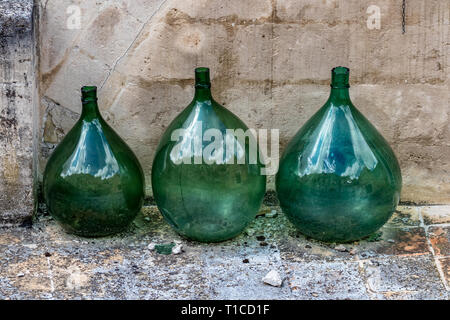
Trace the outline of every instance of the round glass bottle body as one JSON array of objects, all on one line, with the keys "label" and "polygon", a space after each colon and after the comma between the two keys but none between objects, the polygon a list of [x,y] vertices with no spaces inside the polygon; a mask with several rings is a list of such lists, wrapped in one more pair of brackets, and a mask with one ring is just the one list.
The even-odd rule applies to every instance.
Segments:
[{"label": "round glass bottle body", "polygon": [[49,210],[54,219],[60,223],[67,232],[88,237],[106,236],[122,231],[130,224],[142,207],[144,195],[144,177],[142,169],[135,155],[122,139],[117,135],[101,116],[98,108],[96,94],[96,87],[82,87],[82,96],[83,108],[80,118],[74,126],[55,149],[47,163],[43,179],[44,196]]},{"label": "round glass bottle body", "polygon": [[[226,130],[241,130],[245,133],[248,128],[239,118],[217,103],[211,96],[209,74],[209,68],[196,68],[196,86],[194,100],[171,123],[160,141],[152,167],[152,183],[154,198],[164,218],[179,234],[190,239],[203,242],[219,242],[235,237],[253,220],[261,204],[265,191],[266,178],[261,173],[262,166],[257,162],[253,164],[249,163],[249,138],[243,142]],[[243,163],[238,162],[245,159]]]},{"label": "round glass bottle body", "polygon": [[359,239],[369,235],[379,229],[392,215],[399,201],[402,181],[399,164],[390,146],[374,127],[355,107],[350,100],[348,80],[350,71],[346,68],[339,67],[332,69],[332,83],[330,97],[323,107],[310,119],[304,125],[292,139],[286,148],[280,160],[279,170],[276,177],[276,188],[282,209],[297,228],[306,235],[319,240],[326,241],[346,242]]}]

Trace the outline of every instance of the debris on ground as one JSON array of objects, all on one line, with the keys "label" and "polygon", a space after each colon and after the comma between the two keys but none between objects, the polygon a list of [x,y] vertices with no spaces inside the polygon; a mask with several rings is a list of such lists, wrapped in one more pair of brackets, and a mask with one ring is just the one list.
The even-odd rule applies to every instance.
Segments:
[{"label": "debris on ground", "polygon": [[276,210],[271,210],[271,212],[267,213],[265,216],[269,218],[273,218],[277,216],[277,214],[278,214]]},{"label": "debris on ground", "polygon": [[347,252],[348,250],[345,246],[341,244],[341,245],[334,246],[336,247],[334,249],[340,252]]},{"label": "debris on ground", "polygon": [[366,258],[370,258],[376,256],[376,254],[372,251],[366,251],[361,253],[361,257]]},{"label": "debris on ground", "polygon": [[255,230],[253,229],[248,229],[244,232],[249,236],[253,236],[255,234]]},{"label": "debris on ground", "polygon": [[382,232],[380,231],[378,232],[376,232],[370,235],[366,238],[364,239],[369,242],[373,242],[380,241],[382,238]]},{"label": "debris on ground", "polygon": [[262,280],[264,283],[275,287],[281,287],[282,283],[283,280],[281,278],[279,274],[276,270],[271,270],[270,272],[266,274],[266,275]]},{"label": "debris on ground", "polygon": [[[182,249],[182,245],[180,243],[170,242],[171,243],[158,244],[153,242],[149,244],[147,248],[152,251],[155,250],[157,253],[166,255],[173,254],[177,254],[181,253]],[[174,253],[174,251],[176,252],[178,253]]]},{"label": "debris on ground", "polygon": [[172,247],[171,252],[172,254],[176,255],[181,253],[182,251],[182,244],[180,243],[176,244],[174,244],[176,245]]},{"label": "debris on ground", "polygon": [[181,253],[183,252],[183,248],[182,243],[180,240],[176,240],[173,242],[160,244],[153,242],[152,242],[146,247],[151,251],[155,251],[160,254],[168,255],[172,254],[176,255]]},{"label": "debris on ground", "polygon": [[261,210],[256,214],[256,217],[264,217],[271,212],[271,209],[270,208],[266,208]]}]

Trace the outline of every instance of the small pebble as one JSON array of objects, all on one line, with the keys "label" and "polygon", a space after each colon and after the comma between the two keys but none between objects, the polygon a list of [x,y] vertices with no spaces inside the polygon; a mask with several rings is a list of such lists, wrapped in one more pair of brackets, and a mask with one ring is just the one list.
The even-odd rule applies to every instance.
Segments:
[{"label": "small pebble", "polygon": [[249,236],[253,236],[255,232],[253,229],[248,229],[247,231],[246,229],[246,234]]},{"label": "small pebble", "polygon": [[362,257],[369,258],[375,256],[375,253],[371,251],[365,251],[367,252],[362,252],[361,255]]},{"label": "small pebble", "polygon": [[264,283],[275,287],[281,287],[283,281],[280,276],[278,272],[275,270],[271,270],[270,272],[266,274],[266,275],[262,280]]},{"label": "small pebble", "polygon": [[395,240],[391,239],[386,240],[391,243],[395,243]]},{"label": "small pebble", "polygon": [[264,241],[262,242],[260,242],[260,246],[268,246],[268,243]]},{"label": "small pebble", "polygon": [[255,238],[259,241],[264,241],[266,238],[263,236],[258,236]]},{"label": "small pebble", "polygon": [[305,248],[310,249],[312,248],[311,245],[307,245],[309,244],[305,245]]},{"label": "small pebble", "polygon": [[241,262],[245,263],[249,263],[249,259],[243,259],[243,261]]},{"label": "small pebble", "polygon": [[355,255],[357,252],[355,248],[353,248],[349,251],[350,255]]},{"label": "small pebble", "polygon": [[18,272],[17,277],[23,277],[26,275],[23,273],[19,273]]},{"label": "small pebble", "polygon": [[181,253],[182,251],[182,244],[176,244],[172,249],[172,254],[176,255]]},{"label": "small pebble", "polygon": [[45,252],[44,255],[45,257],[49,257],[53,255],[52,254],[48,252]]},{"label": "small pebble", "polygon": [[31,249],[36,249],[37,247],[37,245],[35,244],[24,244],[22,245]]},{"label": "small pebble", "polygon": [[348,250],[346,247],[342,245],[339,245],[334,248],[334,249],[340,252],[347,252]]},{"label": "small pebble", "polygon": [[147,248],[152,251],[155,250],[156,243],[153,243],[153,242],[149,244]]},{"label": "small pebble", "polygon": [[371,260],[370,263],[372,265],[378,266],[381,264],[377,261]]},{"label": "small pebble", "polygon": [[272,210],[271,212],[266,214],[266,217],[271,218],[272,218],[277,216],[277,212],[276,210]]}]

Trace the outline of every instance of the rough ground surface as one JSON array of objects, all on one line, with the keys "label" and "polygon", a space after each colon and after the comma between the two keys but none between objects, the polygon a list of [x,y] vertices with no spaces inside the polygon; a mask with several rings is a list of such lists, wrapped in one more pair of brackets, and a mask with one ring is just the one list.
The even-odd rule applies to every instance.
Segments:
[{"label": "rough ground surface", "polygon": [[[450,206],[416,207],[400,206],[399,210],[381,230],[381,234],[376,234],[363,241],[344,245],[326,244],[307,239],[296,231],[277,207],[263,207],[259,215],[245,233],[233,240],[217,244],[200,244],[181,239],[162,219],[156,207],[147,205],[128,231],[114,237],[87,239],[66,234],[50,217],[43,215],[32,226],[0,229],[0,299],[256,299],[448,299],[450,283]],[[177,255],[166,255],[147,249],[150,243],[164,244],[181,240],[184,251]],[[271,270],[276,270],[284,280],[280,288],[264,284],[262,278]],[[276,217],[269,217],[273,210],[277,211]]]}]

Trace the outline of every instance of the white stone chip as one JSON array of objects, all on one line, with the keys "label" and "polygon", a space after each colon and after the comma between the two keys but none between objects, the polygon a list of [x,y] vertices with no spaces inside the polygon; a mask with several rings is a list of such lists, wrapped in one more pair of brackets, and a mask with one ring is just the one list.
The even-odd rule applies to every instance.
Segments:
[{"label": "white stone chip", "polygon": [[156,243],[153,242],[149,244],[147,248],[151,251],[153,251],[155,249]]},{"label": "white stone chip", "polygon": [[251,229],[248,229],[244,232],[249,236],[253,236],[255,234],[255,230]]},{"label": "white stone chip", "polygon": [[343,245],[339,245],[334,248],[334,249],[341,252],[345,252],[349,250]]},{"label": "white stone chip", "polygon": [[176,244],[172,249],[172,254],[176,255],[181,253],[182,251],[182,244]]},{"label": "white stone chip", "polygon": [[275,287],[281,287],[283,281],[280,276],[278,272],[275,270],[271,270],[270,272],[266,274],[266,275],[262,280],[264,283]]},{"label": "white stone chip", "polygon": [[273,218],[273,217],[277,216],[277,212],[276,210],[272,210],[271,212],[266,214],[265,216],[269,218]]}]

